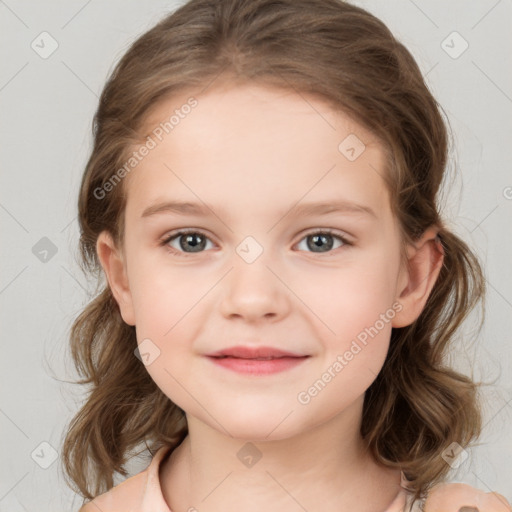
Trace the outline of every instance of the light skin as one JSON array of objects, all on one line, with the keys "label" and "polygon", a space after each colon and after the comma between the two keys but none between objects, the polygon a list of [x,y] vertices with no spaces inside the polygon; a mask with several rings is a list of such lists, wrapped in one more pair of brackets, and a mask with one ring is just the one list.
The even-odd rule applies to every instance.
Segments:
[{"label": "light skin", "polygon": [[[125,322],[136,327],[138,344],[149,338],[161,353],[146,369],[166,395],[186,412],[190,434],[162,465],[160,477],[164,497],[173,512],[182,512],[194,507],[202,511],[295,511],[384,510],[399,492],[400,472],[378,465],[365,450],[360,431],[364,394],[383,366],[388,351],[391,328],[410,325],[420,314],[442,266],[442,255],[435,242],[436,228],[428,229],[420,240],[407,248],[410,269],[400,262],[400,236],[382,177],[384,166],[383,152],[376,138],[343,114],[336,113],[319,97],[271,87],[223,83],[195,96],[199,104],[141,162],[125,180],[127,191],[124,247],[116,247],[106,231],[97,240],[98,255]],[[204,354],[241,344],[270,346],[311,356],[298,367],[272,375],[260,376],[242,375],[214,365]],[[300,403],[297,394],[310,388],[365,329],[375,324],[387,311],[390,319],[308,404]],[[294,208],[309,202],[331,203],[342,200],[371,208],[376,215],[345,211],[299,216]],[[171,199],[209,205],[206,215],[178,215],[168,211],[142,216],[146,208]],[[146,124],[149,132],[189,98],[189,94],[167,100],[151,112]],[[208,238],[203,250],[195,253],[183,236],[161,245],[176,230],[193,228]],[[355,134],[367,147],[357,159],[351,162],[337,147],[350,134]],[[250,235],[263,252],[249,264],[236,249]],[[261,453],[260,461],[248,468],[236,455],[250,440]],[[316,252],[308,240],[327,229],[333,229]]]}]

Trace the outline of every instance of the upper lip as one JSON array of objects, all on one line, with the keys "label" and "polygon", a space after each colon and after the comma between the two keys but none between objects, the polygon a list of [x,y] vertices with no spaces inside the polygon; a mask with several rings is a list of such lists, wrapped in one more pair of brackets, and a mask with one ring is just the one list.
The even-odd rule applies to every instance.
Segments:
[{"label": "upper lip", "polygon": [[232,347],[207,354],[207,356],[212,357],[230,356],[232,357],[249,359],[258,358],[269,358],[292,357],[307,357],[307,355],[294,353],[287,351],[285,351],[271,347],[260,346],[256,347],[242,346],[234,346]]}]

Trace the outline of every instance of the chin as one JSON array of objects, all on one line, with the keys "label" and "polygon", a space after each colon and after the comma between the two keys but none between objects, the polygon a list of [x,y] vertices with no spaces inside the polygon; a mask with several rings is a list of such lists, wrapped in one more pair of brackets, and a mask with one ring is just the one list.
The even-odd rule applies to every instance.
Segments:
[{"label": "chin", "polygon": [[264,442],[282,440],[293,436],[299,433],[301,427],[297,423],[296,413],[292,413],[293,409],[281,407],[278,411],[270,411],[267,409],[253,410],[247,411],[240,408],[234,415],[232,410],[230,414],[226,414],[219,417],[224,419],[219,420],[223,427],[228,431],[230,435],[237,439],[258,442]]}]

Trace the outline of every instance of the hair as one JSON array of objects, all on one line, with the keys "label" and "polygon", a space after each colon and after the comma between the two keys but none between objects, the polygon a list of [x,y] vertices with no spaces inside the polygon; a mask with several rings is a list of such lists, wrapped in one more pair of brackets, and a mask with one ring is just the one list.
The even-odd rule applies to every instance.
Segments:
[{"label": "hair", "polygon": [[144,123],[150,109],[180,92],[198,89],[224,77],[232,83],[250,83],[286,88],[320,97],[337,111],[344,113],[376,136],[386,154],[385,182],[404,245],[416,242],[429,226],[436,226],[445,261],[420,317],[409,326],[392,329],[388,356],[380,373],[365,393],[361,433],[376,461],[390,468],[401,469],[409,481],[408,490],[418,500],[451,469],[440,455],[454,441],[465,447],[480,435],[482,426],[477,383],[452,369],[446,362],[447,351],[465,317],[484,296],[485,284],[479,260],[466,243],[443,224],[436,201],[448,159],[448,132],[440,107],[428,88],[412,55],[392,34],[383,22],[363,9],[340,0],[192,0],[174,10],[134,42],[112,71],[102,92],[93,122],[94,145],[84,172],[78,199],[81,267],[98,278],[96,295],[75,320],[69,333],[72,356],[81,379],[77,383],[91,385],[87,399],[70,423],[61,457],[72,487],[89,500],[113,487],[113,472],[126,476],[127,454],[143,442],[152,453],[165,444],[177,447],[188,433],[185,413],[160,390],[134,352],[137,346],[135,327],[125,324],[100,266],[96,250],[98,235],[106,229],[119,247],[123,244],[126,179],[99,200],[96,193],[127,160],[134,145],[142,140]]}]

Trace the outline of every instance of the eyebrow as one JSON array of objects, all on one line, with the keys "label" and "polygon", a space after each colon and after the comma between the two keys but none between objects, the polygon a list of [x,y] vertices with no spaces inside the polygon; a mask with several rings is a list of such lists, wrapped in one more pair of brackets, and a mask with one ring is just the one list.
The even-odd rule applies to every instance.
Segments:
[{"label": "eyebrow", "polygon": [[[289,213],[297,216],[320,215],[335,213],[341,213],[356,214],[374,217],[376,219],[378,218],[374,210],[367,206],[344,200],[338,200],[330,202],[318,202],[304,203],[294,207],[290,207],[285,214],[280,215],[283,217]],[[143,218],[158,214],[168,213],[180,215],[190,215],[207,216],[212,214],[216,209],[205,204],[188,202],[170,201],[165,201],[148,207],[143,212],[141,216]]]}]

